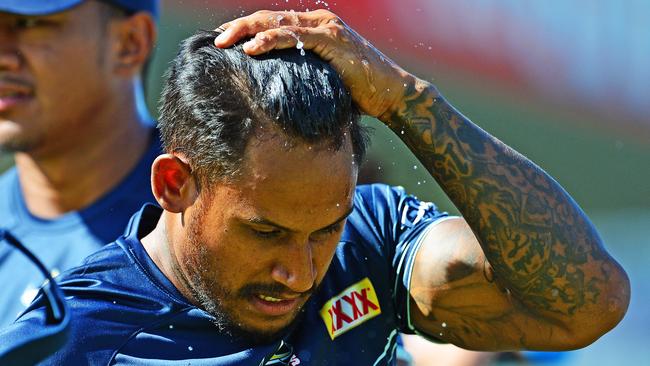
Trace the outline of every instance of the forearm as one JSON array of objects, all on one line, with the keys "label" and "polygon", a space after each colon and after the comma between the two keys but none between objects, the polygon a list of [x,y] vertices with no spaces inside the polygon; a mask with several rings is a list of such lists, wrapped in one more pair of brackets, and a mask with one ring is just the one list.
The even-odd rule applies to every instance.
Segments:
[{"label": "forearm", "polygon": [[[588,312],[604,306],[625,309],[629,295],[627,279],[620,267],[605,251],[597,233],[584,213],[558,183],[532,162],[478,127],[450,106],[430,84],[420,81],[413,85],[407,84],[406,96],[400,106],[382,117],[424,165],[460,211],[476,235],[494,272],[494,279],[528,308],[545,315],[572,316],[578,312]],[[613,280],[620,287],[614,295],[610,289]]]}]

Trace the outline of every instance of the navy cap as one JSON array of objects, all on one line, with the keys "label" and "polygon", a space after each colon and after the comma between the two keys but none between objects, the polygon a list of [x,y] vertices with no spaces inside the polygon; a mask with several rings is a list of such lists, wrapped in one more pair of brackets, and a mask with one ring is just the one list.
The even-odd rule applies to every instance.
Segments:
[{"label": "navy cap", "polygon": [[[45,15],[65,11],[81,3],[86,0],[0,0],[0,12],[4,12],[25,15]],[[101,0],[131,12],[142,11],[147,11],[157,17],[159,2],[158,0]]]}]

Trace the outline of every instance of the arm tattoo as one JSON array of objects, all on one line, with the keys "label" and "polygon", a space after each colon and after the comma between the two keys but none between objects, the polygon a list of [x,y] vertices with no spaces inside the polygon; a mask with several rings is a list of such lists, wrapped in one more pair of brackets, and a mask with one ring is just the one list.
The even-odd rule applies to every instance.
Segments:
[{"label": "arm tattoo", "polygon": [[475,233],[494,271],[494,279],[530,308],[569,316],[586,304],[598,302],[609,272],[614,270],[614,265],[602,247],[597,233],[580,208],[560,186],[539,167],[468,120],[445,101],[431,86],[422,82],[406,91],[406,97],[400,107],[384,120],[402,139],[427,169],[461,212]]}]

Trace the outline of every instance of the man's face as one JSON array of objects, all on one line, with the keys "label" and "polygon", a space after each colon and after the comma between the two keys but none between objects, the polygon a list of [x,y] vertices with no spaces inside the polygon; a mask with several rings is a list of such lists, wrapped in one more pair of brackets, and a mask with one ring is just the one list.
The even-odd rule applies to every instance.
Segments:
[{"label": "man's face", "polygon": [[[110,79],[110,69],[104,61],[107,50],[105,13],[101,10],[108,6],[95,1],[88,1],[66,12],[44,16],[28,17],[0,12],[0,147],[12,151],[32,151],[40,149],[55,149],[74,141],[75,135],[69,131],[81,132],[92,125],[91,121],[107,96]],[[44,141],[50,145],[44,146]]]},{"label": "man's face", "polygon": [[242,176],[230,184],[216,184],[208,191],[204,189],[194,210],[187,212],[187,241],[174,252],[187,287],[206,310],[214,315],[225,330],[258,342],[264,342],[274,338],[291,324],[310,295],[323,279],[337,246],[347,216],[351,210],[357,175],[349,140],[345,147],[337,151],[302,145],[286,148],[281,136],[263,141],[254,138],[247,149]]}]

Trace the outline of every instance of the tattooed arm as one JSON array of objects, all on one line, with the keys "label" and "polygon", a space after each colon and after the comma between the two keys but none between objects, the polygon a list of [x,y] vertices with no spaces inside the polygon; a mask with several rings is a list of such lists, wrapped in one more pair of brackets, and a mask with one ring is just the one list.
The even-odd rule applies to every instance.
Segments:
[{"label": "tattooed arm", "polygon": [[[430,84],[414,78],[401,102],[382,118],[391,127],[429,171],[465,218],[442,223],[429,232],[425,249],[418,253],[411,290],[413,313],[417,324],[428,333],[462,346],[484,350],[510,348],[548,349],[570,349],[587,345],[621,321],[629,300],[629,282],[623,270],[607,253],[597,233],[584,213],[560,185],[536,165],[471,122],[449,105]],[[445,268],[445,274],[438,273],[438,268]]]},{"label": "tattooed arm", "polygon": [[356,102],[364,112],[381,120],[397,134],[424,165],[462,213],[463,217],[440,222],[432,227],[416,258],[411,286],[411,315],[416,327],[424,332],[463,347],[480,350],[523,349],[571,349],[587,345],[617,324],[625,313],[629,299],[629,282],[624,271],[606,252],[597,233],[584,213],[565,191],[539,167],[474,124],[454,109],[438,92],[434,86],[411,75],[378,51],[330,12],[321,10],[307,13],[259,12],[223,25],[227,30],[216,41],[217,46],[226,47],[242,37],[256,35],[243,48],[250,54],[260,54],[275,48],[295,47],[299,38],[305,49],[310,49],[332,64],[342,77]]}]

